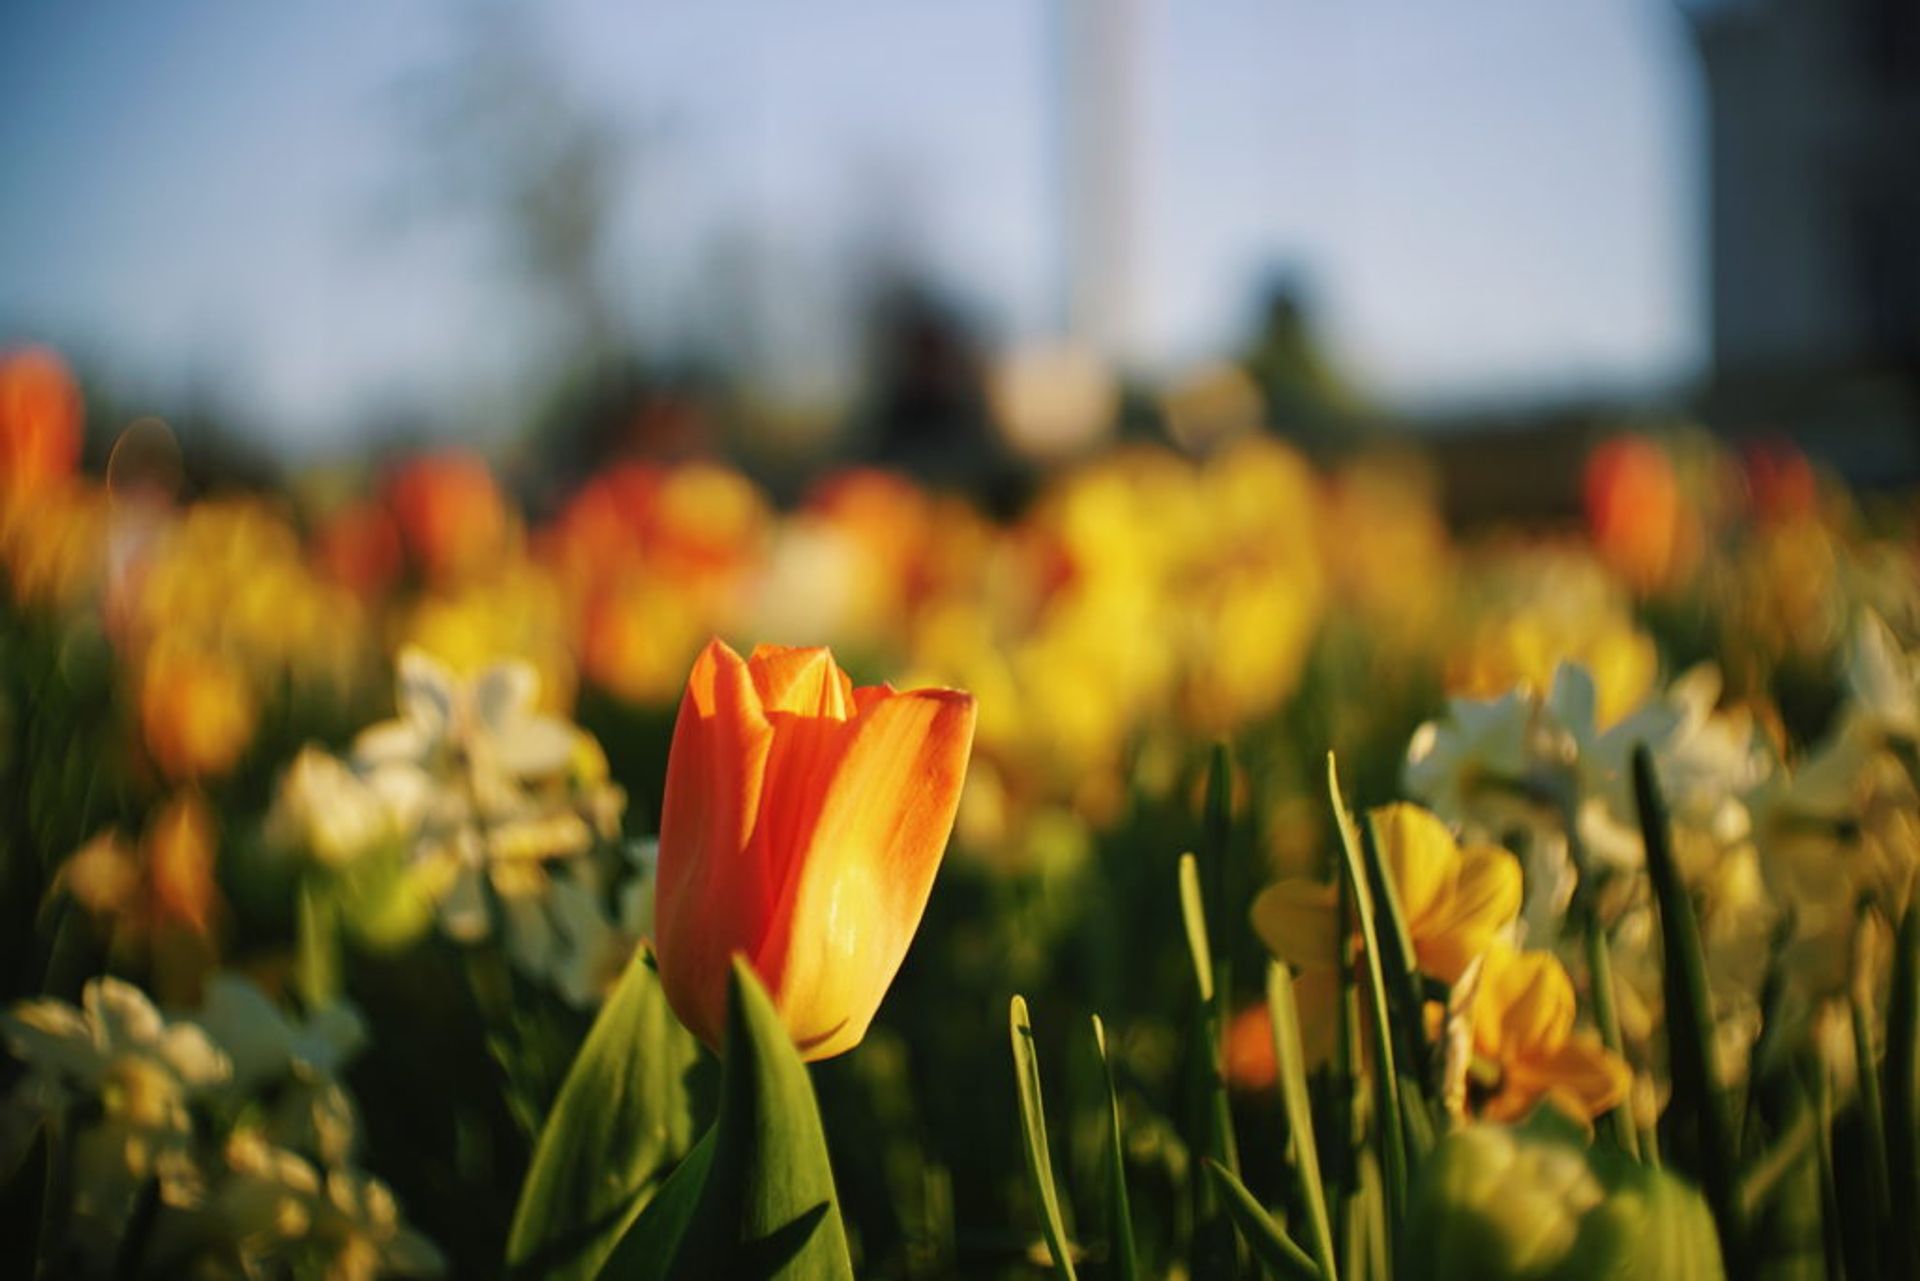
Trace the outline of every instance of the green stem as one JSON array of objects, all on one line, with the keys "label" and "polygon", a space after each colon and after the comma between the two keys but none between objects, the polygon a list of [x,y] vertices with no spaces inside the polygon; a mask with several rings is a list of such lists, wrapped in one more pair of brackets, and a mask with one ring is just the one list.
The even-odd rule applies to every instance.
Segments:
[{"label": "green stem", "polygon": [[[1619,1023],[1608,939],[1595,904],[1598,888],[1579,829],[1578,819],[1579,801],[1577,782],[1569,778],[1561,793],[1562,827],[1578,880],[1570,912],[1583,939],[1593,1011],[1603,1043],[1609,1051],[1627,1061]],[[1636,1161],[1641,1157],[1641,1146],[1632,1116],[1631,1097],[1609,1113],[1605,1121],[1618,1146]]]}]

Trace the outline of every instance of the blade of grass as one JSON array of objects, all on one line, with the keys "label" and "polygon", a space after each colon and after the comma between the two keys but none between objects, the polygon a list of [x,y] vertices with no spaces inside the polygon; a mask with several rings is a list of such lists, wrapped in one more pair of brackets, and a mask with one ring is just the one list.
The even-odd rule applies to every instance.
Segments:
[{"label": "blade of grass", "polygon": [[1292,977],[1285,965],[1269,961],[1267,972],[1267,1000],[1288,1132],[1292,1136],[1294,1164],[1304,1192],[1310,1231],[1309,1240],[1319,1271],[1329,1281],[1338,1281],[1330,1214],[1322,1179]]},{"label": "blade of grass", "polygon": [[1785,1133],[1747,1171],[1740,1184],[1739,1195],[1743,1213],[1749,1222],[1755,1221],[1785,1180],[1805,1159],[1814,1154],[1820,1121],[1815,1109],[1803,1106]]},{"label": "blade of grass", "polygon": [[1377,933],[1381,943],[1385,988],[1394,1040],[1392,1062],[1398,1081],[1401,1106],[1400,1116],[1407,1148],[1409,1182],[1433,1141],[1431,1102],[1426,1088],[1430,1051],[1424,1026],[1424,993],[1411,936],[1399,904],[1397,889],[1385,863],[1382,843],[1371,813],[1359,827]]},{"label": "blade of grass", "polygon": [[1096,1014],[1091,1021],[1096,1046],[1104,1073],[1108,1105],[1108,1224],[1111,1275],[1121,1281],[1133,1281],[1139,1274],[1126,1179],[1121,1119],[1105,1031],[1101,1020]]},{"label": "blade of grass", "polygon": [[1239,1161],[1221,1055],[1222,991],[1215,986],[1207,919],[1202,900],[1197,861],[1192,853],[1183,854],[1179,866],[1180,900],[1200,1000],[1208,1098],[1210,1154],[1231,1170],[1238,1171]]},{"label": "blade of grass", "polygon": [[1211,1158],[1204,1158],[1206,1172],[1218,1187],[1236,1228],[1256,1258],[1274,1275],[1306,1281],[1319,1281],[1321,1274],[1311,1258],[1290,1239],[1236,1176]]},{"label": "blade of grass", "polygon": [[1883,1092],[1888,1131],[1886,1142],[1893,1213],[1892,1266],[1908,1275],[1920,1276],[1920,1035],[1920,896],[1913,896],[1901,921],[1897,936],[1887,1026],[1887,1046]]},{"label": "blade of grass", "polygon": [[[1582,937],[1594,1015],[1604,1046],[1625,1062],[1624,1045],[1619,1022],[1608,937],[1595,905],[1597,887],[1578,822],[1579,800],[1570,782],[1561,798],[1561,825],[1576,876],[1576,889],[1568,911],[1570,922]],[[1628,1104],[1623,1104],[1608,1112],[1604,1122],[1620,1148],[1635,1160],[1641,1159],[1641,1147]]]},{"label": "blade of grass", "polygon": [[1877,1066],[1880,1059],[1874,1036],[1876,1015],[1873,989],[1875,969],[1871,937],[1872,918],[1864,905],[1856,921],[1853,936],[1848,1002],[1858,1070],[1859,1103],[1864,1120],[1868,1188],[1875,1222],[1886,1223],[1889,1211],[1888,1134]]},{"label": "blade of grass", "polygon": [[1407,1156],[1398,1077],[1391,1064],[1392,1035],[1379,942],[1357,829],[1341,795],[1335,758],[1328,753],[1328,790],[1341,841],[1344,877],[1351,890],[1351,904],[1359,926],[1368,981],[1367,996],[1374,1036],[1376,1061],[1374,1068],[1377,1102],[1375,1132],[1380,1142],[1385,1178],[1385,1207],[1389,1223],[1399,1223],[1407,1189]]},{"label": "blade of grass", "polygon": [[[1181,856],[1178,878],[1181,908],[1199,998],[1191,1028],[1192,1149],[1237,1172],[1239,1163],[1222,1060],[1220,990],[1215,987],[1210,943],[1197,858],[1190,852]],[[1196,1277],[1236,1274],[1242,1250],[1211,1181],[1195,1177],[1191,1184],[1195,1215],[1191,1247],[1191,1267]]]},{"label": "blade of grass", "polygon": [[1015,1066],[1022,1130],[1031,1187],[1041,1203],[1043,1232],[1057,1274],[1066,1281],[1074,1281],[1075,1275],[1050,1156],[1038,1064],[1028,1007],[1023,997],[1015,994],[1010,1003],[1010,1038]]},{"label": "blade of grass", "polygon": [[1719,1089],[1710,994],[1696,917],[1671,848],[1669,822],[1650,753],[1644,744],[1635,747],[1632,759],[1633,782],[1648,871],[1658,909],[1664,955],[1663,982],[1668,1049],[1674,1092],[1672,1110],[1695,1127],[1697,1174],[1716,1223],[1730,1275],[1746,1275],[1750,1270],[1735,1176],[1732,1130]]}]

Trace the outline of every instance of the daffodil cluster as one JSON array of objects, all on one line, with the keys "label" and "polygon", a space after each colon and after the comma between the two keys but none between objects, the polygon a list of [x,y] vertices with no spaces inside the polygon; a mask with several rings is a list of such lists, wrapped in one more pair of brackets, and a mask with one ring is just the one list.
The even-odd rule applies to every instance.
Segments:
[{"label": "daffodil cluster", "polygon": [[43,1128],[60,1161],[69,1201],[49,1208],[68,1215],[60,1242],[42,1244],[42,1258],[63,1275],[185,1275],[250,1278],[309,1273],[341,1278],[437,1274],[443,1266],[434,1245],[405,1225],[386,1185],[355,1167],[358,1117],[338,1074],[364,1041],[363,1024],[351,1008],[337,1004],[296,1019],[247,979],[222,974],[209,982],[203,1003],[186,1017],[169,1018],[133,985],[111,978],[89,981],[77,1007],[47,997],[18,1003],[0,1017],[0,1034],[26,1071],[1,1110],[8,1140],[19,1145]]},{"label": "daffodil cluster", "polygon": [[464,680],[419,649],[400,656],[395,717],[360,732],[346,761],[309,747],[287,769],[267,825],[270,842],[300,858],[346,895],[351,927],[389,943],[406,941],[418,931],[417,907],[428,906],[448,937],[470,945],[497,938],[520,971],[549,984],[576,1005],[592,1005],[610,987],[645,928],[646,860],[636,866],[619,840],[625,794],[608,779],[606,759],[590,734],[538,709],[538,675],[523,661],[493,663]]}]

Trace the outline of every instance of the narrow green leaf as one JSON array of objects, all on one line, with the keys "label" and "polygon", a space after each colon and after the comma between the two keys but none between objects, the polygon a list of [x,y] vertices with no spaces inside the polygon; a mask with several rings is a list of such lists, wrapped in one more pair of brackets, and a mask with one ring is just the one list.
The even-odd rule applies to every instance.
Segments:
[{"label": "narrow green leaf", "polygon": [[713,1158],[669,1274],[676,1279],[747,1277],[795,1281],[852,1277],[851,1260],[819,1112],[808,1072],[777,1012],[748,962],[737,955],[732,966],[719,1115],[715,1127]]},{"label": "narrow green leaf", "polygon": [[1425,992],[1417,967],[1417,957],[1398,900],[1397,889],[1386,864],[1378,829],[1370,813],[1361,829],[1362,850],[1382,953],[1381,960],[1390,1027],[1394,1036],[1392,1062],[1397,1077],[1402,1128],[1408,1151],[1407,1179],[1412,1180],[1417,1162],[1434,1146],[1432,1117],[1424,1083],[1429,1053],[1424,1023]]},{"label": "narrow green leaf", "polygon": [[1201,1001],[1210,1006],[1214,999],[1214,990],[1210,943],[1201,887],[1198,864],[1193,853],[1183,853],[1177,866],[1181,911],[1192,964]]},{"label": "narrow green leaf", "polygon": [[1043,1231],[1058,1276],[1071,1281],[1075,1276],[1050,1156],[1037,1057],[1027,1003],[1017,994],[1010,1001],[1010,1035],[1020,1107],[1020,1116],[1030,1184],[1041,1205]]},{"label": "narrow green leaf", "polygon": [[1421,1004],[1418,993],[1417,956],[1398,896],[1397,887],[1386,866],[1378,830],[1373,815],[1368,813],[1363,831],[1362,851],[1382,945],[1383,966],[1394,986],[1395,999],[1399,1001],[1402,990],[1407,994],[1407,1008],[1418,1010]]},{"label": "narrow green leaf", "polygon": [[328,888],[314,876],[302,878],[297,892],[295,928],[296,932],[295,981],[301,997],[309,1008],[323,1008],[340,998],[341,973],[338,905]]},{"label": "narrow green leaf", "polygon": [[1696,1171],[1720,1233],[1723,1253],[1731,1275],[1746,1275],[1748,1260],[1734,1168],[1733,1132],[1718,1085],[1713,1018],[1705,963],[1693,907],[1672,852],[1669,824],[1650,753],[1644,744],[1635,747],[1632,759],[1633,783],[1649,874],[1659,915],[1664,957],[1663,982],[1668,1050],[1674,1093],[1669,1113],[1694,1126]]},{"label": "narrow green leaf", "polygon": [[1320,1273],[1330,1281],[1338,1279],[1329,1209],[1321,1172],[1292,978],[1288,968],[1277,962],[1269,962],[1267,973],[1267,998],[1283,1105],[1293,1145],[1294,1167],[1303,1187],[1310,1228],[1309,1242]]},{"label": "narrow green leaf", "polygon": [[1890,1208],[1887,1122],[1881,1095],[1879,1066],[1880,1058],[1874,1036],[1877,1013],[1875,1009],[1871,953],[1867,948],[1868,917],[1863,909],[1855,927],[1852,976],[1848,988],[1850,1017],[1858,1069],[1858,1100],[1864,1123],[1867,1188],[1874,1220],[1885,1222]]},{"label": "narrow green leaf", "polygon": [[1385,1209],[1389,1223],[1399,1223],[1407,1192],[1407,1155],[1398,1076],[1391,1062],[1392,1030],[1375,915],[1357,830],[1341,794],[1334,755],[1328,754],[1328,792],[1341,839],[1344,875],[1351,892],[1351,905],[1360,929],[1368,981],[1367,994],[1377,1061],[1373,1067],[1378,1112],[1374,1128],[1381,1145],[1385,1179]]},{"label": "narrow green leaf", "polygon": [[[1198,1154],[1211,1156],[1232,1171],[1240,1168],[1223,1061],[1221,1000],[1223,993],[1215,986],[1210,941],[1197,861],[1193,853],[1185,853],[1178,864],[1181,907],[1199,999],[1189,1028],[1190,1052],[1191,1148]],[[1240,1268],[1242,1251],[1210,1181],[1195,1178],[1190,1185],[1194,1201],[1195,1225],[1190,1244],[1190,1265],[1195,1276],[1231,1275]]]},{"label": "narrow green leaf", "polygon": [[1892,1267],[1909,1275],[1920,1276],[1920,896],[1913,896],[1901,921],[1897,936],[1888,1017],[1883,1099],[1888,1129],[1886,1143],[1893,1212]]},{"label": "narrow green leaf", "polygon": [[[1567,913],[1569,924],[1583,939],[1593,1013],[1605,1048],[1624,1059],[1624,1045],[1618,1017],[1609,941],[1595,905],[1598,887],[1580,828],[1578,786],[1570,774],[1567,784],[1559,790],[1561,826],[1576,877],[1576,889]],[[1607,1113],[1606,1124],[1617,1145],[1634,1160],[1642,1159],[1642,1146],[1628,1106],[1623,1104]]]},{"label": "narrow green leaf", "polygon": [[1121,1281],[1134,1281],[1139,1273],[1125,1173],[1124,1147],[1121,1120],[1112,1066],[1102,1020],[1096,1015],[1091,1019],[1096,1046],[1102,1065],[1108,1100],[1108,1226],[1111,1275]]},{"label": "narrow green leaf", "polygon": [[1746,1172],[1740,1183],[1739,1195],[1743,1213],[1749,1222],[1756,1220],[1788,1176],[1805,1160],[1814,1155],[1819,1119],[1815,1109],[1803,1106],[1787,1130]]},{"label": "narrow green leaf", "polygon": [[1204,1159],[1205,1169],[1221,1191],[1229,1214],[1242,1238],[1264,1267],[1277,1276],[1305,1281],[1319,1281],[1322,1275],[1312,1259],[1292,1241],[1238,1178],[1211,1157]]},{"label": "narrow green leaf", "polygon": [[[1228,920],[1232,912],[1230,901],[1232,759],[1228,743],[1221,741],[1214,744],[1210,756],[1203,829],[1207,890],[1204,901],[1207,917],[1216,922]],[[1231,948],[1217,950],[1209,948],[1208,955],[1212,968],[1212,1003],[1220,1027],[1224,1028],[1230,1015],[1229,1005],[1232,998]],[[1229,1168],[1238,1169],[1237,1160],[1229,1163]]]},{"label": "narrow green leaf", "polygon": [[673,1017],[649,957],[637,952],[597,1017],[572,1064],[542,1128],[508,1236],[508,1271],[550,1278],[591,1278],[615,1245],[692,1142],[693,1116],[685,1079],[701,1053],[697,1043]]}]

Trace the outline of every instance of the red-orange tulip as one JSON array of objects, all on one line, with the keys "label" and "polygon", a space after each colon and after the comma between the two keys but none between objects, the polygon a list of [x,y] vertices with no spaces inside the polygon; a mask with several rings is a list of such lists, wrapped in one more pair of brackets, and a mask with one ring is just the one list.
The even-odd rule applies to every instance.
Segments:
[{"label": "red-orange tulip", "polygon": [[803,1057],[817,1060],[846,1051],[861,1041],[920,921],[956,812],[974,730],[975,704],[970,694],[941,688],[897,692],[887,686],[855,689],[826,649],[761,646],[746,660],[715,639],[695,661],[678,715],[669,761],[660,830],[655,940],[663,986],[680,1020],[713,1047],[723,1036],[730,958],[741,953],[753,964]]}]

